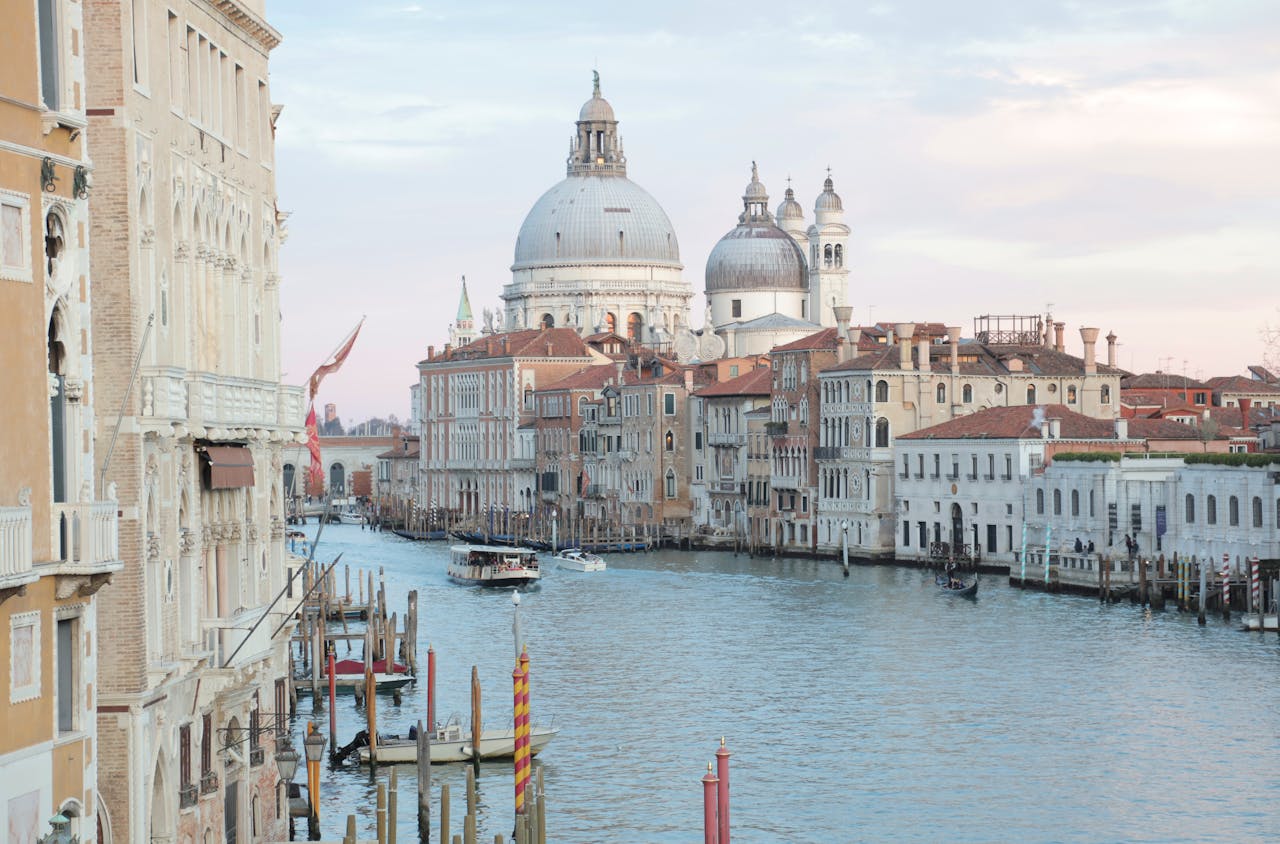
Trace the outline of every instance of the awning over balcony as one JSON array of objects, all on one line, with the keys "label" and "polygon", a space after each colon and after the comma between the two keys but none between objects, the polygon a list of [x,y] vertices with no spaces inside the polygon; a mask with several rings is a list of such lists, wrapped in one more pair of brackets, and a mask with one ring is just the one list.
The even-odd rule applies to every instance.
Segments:
[{"label": "awning over balcony", "polygon": [[241,445],[217,446],[210,445],[202,448],[201,452],[204,462],[206,487],[212,490],[250,487],[254,486],[254,462],[250,448]]}]

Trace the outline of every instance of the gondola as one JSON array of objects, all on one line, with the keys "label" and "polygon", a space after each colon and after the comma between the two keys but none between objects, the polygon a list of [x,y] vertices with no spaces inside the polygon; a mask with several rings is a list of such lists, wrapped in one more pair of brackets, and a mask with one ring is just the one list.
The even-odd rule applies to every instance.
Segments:
[{"label": "gondola", "polygon": [[978,579],[976,575],[971,583],[964,584],[962,580],[960,586],[951,586],[949,578],[945,575],[937,575],[935,581],[943,593],[956,596],[965,597],[975,597],[978,589]]}]

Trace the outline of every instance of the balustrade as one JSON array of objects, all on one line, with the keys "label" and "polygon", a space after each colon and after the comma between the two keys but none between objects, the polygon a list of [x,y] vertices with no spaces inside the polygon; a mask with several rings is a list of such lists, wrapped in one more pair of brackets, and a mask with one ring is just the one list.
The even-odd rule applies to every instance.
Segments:
[{"label": "balustrade", "polygon": [[32,512],[30,507],[0,507],[0,589],[10,580],[25,581],[32,570]]}]

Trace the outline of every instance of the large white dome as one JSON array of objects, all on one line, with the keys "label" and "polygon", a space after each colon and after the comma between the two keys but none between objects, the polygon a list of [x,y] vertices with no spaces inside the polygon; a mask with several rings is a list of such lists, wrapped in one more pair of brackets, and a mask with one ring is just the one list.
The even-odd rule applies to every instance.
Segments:
[{"label": "large white dome", "polygon": [[575,175],[566,178],[548,190],[533,206],[521,227],[516,242],[512,271],[536,267],[603,263],[608,264],[653,265],[681,268],[677,239],[671,222],[657,201],[643,189],[622,175]]}]

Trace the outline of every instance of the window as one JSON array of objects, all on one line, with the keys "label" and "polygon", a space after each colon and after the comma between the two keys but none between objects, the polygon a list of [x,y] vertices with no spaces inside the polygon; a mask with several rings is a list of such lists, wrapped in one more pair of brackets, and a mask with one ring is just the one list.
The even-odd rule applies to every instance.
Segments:
[{"label": "window", "polygon": [[654,397],[652,393],[646,393],[646,412],[648,416],[654,416]]},{"label": "window", "polygon": [[1062,515],[1062,504],[1061,491],[1057,489],[1053,490],[1053,509],[1054,515]]},{"label": "window", "polygon": [[1034,385],[1028,385],[1026,392],[1026,403],[1031,405],[1036,403],[1036,389]]},{"label": "window", "polygon": [[1041,489],[1036,489],[1036,513],[1039,515],[1043,515],[1045,511],[1045,502],[1044,491]]},{"label": "window", "polygon": [[888,447],[889,443],[889,421],[885,418],[881,417],[876,421],[875,430],[875,447]]},{"label": "window", "polygon": [[1259,528],[1263,527],[1262,502],[1261,497],[1254,497],[1252,500],[1252,527]]},{"label": "window", "polygon": [[64,733],[80,729],[78,690],[79,686],[79,660],[78,656],[79,626],[77,617],[57,620],[56,641],[57,705],[58,731]]},{"label": "window", "polygon": [[179,727],[179,766],[180,792],[185,793],[193,784],[191,766],[191,724],[184,724]]},{"label": "window", "polygon": [[668,430],[665,434],[664,439],[664,445],[665,451],[670,452],[674,451],[674,439],[672,430]]},{"label": "window", "polygon": [[1216,496],[1208,495],[1206,502],[1206,523],[1213,526],[1217,523],[1216,500]]},{"label": "window", "polygon": [[665,415],[675,415],[675,394],[669,392],[663,394],[664,410]]},{"label": "window", "polygon": [[1080,499],[1078,490],[1072,489],[1070,496],[1070,500],[1071,516],[1080,516]]},{"label": "window", "polygon": [[167,48],[169,60],[169,95],[171,108],[181,111],[183,103],[184,88],[182,74],[183,66],[182,61],[183,39],[183,32],[178,18],[171,10],[167,15]]},{"label": "window", "polygon": [[740,299],[731,300],[731,316],[735,318],[740,318],[742,315],[742,303]]},{"label": "window", "polygon": [[1067,387],[1067,404],[1077,404],[1077,388],[1074,384]]},{"label": "window", "polygon": [[15,281],[31,281],[33,277],[29,243],[30,238],[29,205],[29,198],[24,195],[0,191],[0,279]]},{"label": "window", "polygon": [[59,18],[58,12],[59,0],[38,0],[37,6],[41,83],[41,92],[45,107],[51,111],[58,111],[61,106],[61,70]]},{"label": "window", "polygon": [[941,404],[946,404],[946,389],[945,384],[939,383],[936,387],[936,403]]},{"label": "window", "polygon": [[966,404],[972,403],[973,399],[973,390],[972,385],[968,384],[962,385],[962,402]]},{"label": "window", "polygon": [[135,85],[146,88],[148,80],[148,53],[146,33],[146,18],[145,3],[140,0],[132,0],[131,8],[132,40],[131,38],[132,54],[133,80]]},{"label": "window", "polygon": [[910,522],[904,520],[902,524],[902,545],[905,547],[910,547]]},{"label": "window", "polygon": [[207,779],[212,772],[213,740],[212,713],[204,713],[202,720],[201,751],[201,774],[202,780]]},{"label": "window", "polygon": [[880,402],[887,402],[889,398],[889,387],[886,380],[879,380],[875,386],[875,401]]},{"label": "window", "polygon": [[1109,405],[1111,402],[1111,393],[1110,386],[1104,384],[1101,389],[1100,403],[1104,405]]},{"label": "window", "polygon": [[1207,394],[1204,392],[1198,392],[1194,394],[1194,404],[1198,405],[1202,405],[1206,404],[1206,398]]},{"label": "window", "polygon": [[695,433],[694,441],[695,449],[699,451],[703,449],[703,435],[700,431]]},{"label": "window", "polygon": [[674,471],[668,468],[665,478],[665,498],[672,499],[676,497],[676,479]]},{"label": "window", "polygon": [[1194,524],[1195,520],[1195,496],[1189,493],[1185,497],[1185,516],[1184,521],[1188,524]]},{"label": "window", "polygon": [[1228,507],[1229,523],[1230,526],[1239,526],[1239,502],[1237,497],[1233,495],[1229,497]]},{"label": "window", "polygon": [[41,697],[41,654],[40,611],[31,611],[10,616],[9,653],[10,703],[16,703]]}]

